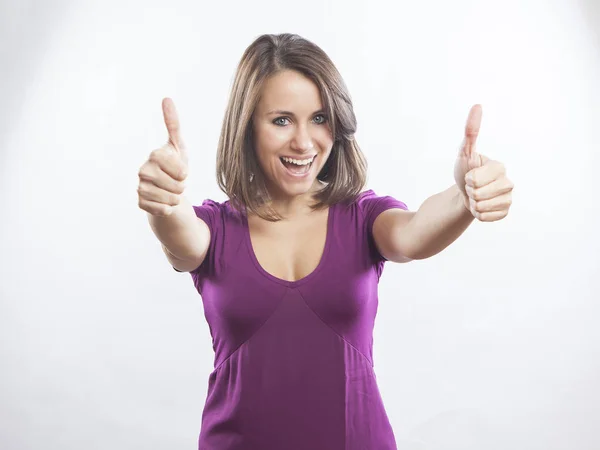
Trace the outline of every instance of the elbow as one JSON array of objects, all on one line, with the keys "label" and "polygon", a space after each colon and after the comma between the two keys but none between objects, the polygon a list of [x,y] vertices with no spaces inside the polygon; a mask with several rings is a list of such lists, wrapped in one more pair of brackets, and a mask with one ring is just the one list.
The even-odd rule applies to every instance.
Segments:
[{"label": "elbow", "polygon": [[416,257],[416,255],[413,255],[407,252],[401,251],[395,251],[397,252],[392,252],[389,256],[385,255],[387,260],[398,263],[406,263],[420,258]]}]

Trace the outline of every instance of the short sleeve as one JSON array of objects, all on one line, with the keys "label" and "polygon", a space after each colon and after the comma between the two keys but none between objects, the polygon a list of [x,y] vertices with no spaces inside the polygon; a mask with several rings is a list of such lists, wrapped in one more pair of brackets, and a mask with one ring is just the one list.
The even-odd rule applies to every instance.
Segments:
[{"label": "short sleeve", "polygon": [[[200,206],[192,205],[197,217],[203,220],[207,225],[210,231],[211,239],[207,253],[202,264],[197,268],[191,271],[190,273],[196,273],[208,263],[214,252],[214,244],[219,233],[219,229],[221,222],[221,216],[222,204],[210,199],[205,199]],[[181,271],[173,267],[174,270],[181,273]]]},{"label": "short sleeve", "polygon": [[377,196],[373,190],[368,190],[363,193],[359,199],[358,202],[359,207],[363,214],[368,233],[372,236],[372,230],[375,219],[377,218],[379,214],[389,209],[396,208],[408,210],[407,205],[403,202],[398,200],[391,196]]},{"label": "short sleeve", "polygon": [[378,269],[379,275],[383,268],[381,264],[386,261],[385,257],[381,255],[376,246],[373,237],[373,224],[378,215],[387,210],[395,208],[408,210],[407,204],[391,196],[379,196],[372,190],[367,190],[361,194],[358,200],[358,205],[359,209],[362,213],[371,251],[375,259],[380,265]]}]

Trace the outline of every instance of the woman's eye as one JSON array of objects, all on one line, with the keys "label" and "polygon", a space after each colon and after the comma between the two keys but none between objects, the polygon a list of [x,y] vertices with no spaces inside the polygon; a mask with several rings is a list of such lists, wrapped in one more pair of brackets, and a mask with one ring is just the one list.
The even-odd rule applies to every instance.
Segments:
[{"label": "woman's eye", "polygon": [[[286,117],[280,117],[275,119],[274,119],[272,123],[279,126],[284,126],[288,123],[284,123],[289,119]],[[320,114],[314,117],[317,124],[323,124],[327,122],[327,116],[323,114]]]},{"label": "woman's eye", "polygon": [[287,118],[285,117],[280,117],[278,118],[277,118],[272,122],[276,125],[282,126],[286,124],[285,123],[277,122],[283,120],[287,120]]},{"label": "woman's eye", "polygon": [[327,117],[323,114],[318,114],[320,115],[315,116],[315,118],[320,117],[323,119],[317,123],[322,124],[326,122],[327,121]]}]

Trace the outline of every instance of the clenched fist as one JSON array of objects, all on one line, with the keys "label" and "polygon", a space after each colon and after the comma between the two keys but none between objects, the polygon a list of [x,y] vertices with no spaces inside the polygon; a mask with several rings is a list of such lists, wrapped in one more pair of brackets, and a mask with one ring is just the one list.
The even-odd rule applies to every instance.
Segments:
[{"label": "clenched fist", "polygon": [[163,114],[169,137],[168,142],[160,148],[152,151],[148,159],[141,167],[138,174],[139,178],[139,185],[137,190],[139,199],[138,204],[140,208],[155,216],[169,216],[172,212],[172,208],[180,203],[180,197],[183,193],[185,188],[185,180],[188,174],[188,160],[187,151],[180,135],[180,123],[174,103],[170,98],[164,98],[162,102]]},{"label": "clenched fist", "polygon": [[500,162],[489,158],[475,150],[482,117],[482,106],[478,104],[472,107],[469,114],[465,130],[465,135],[454,169],[455,182],[462,194],[465,207],[470,210],[472,215],[482,222],[491,222],[500,220],[507,216],[512,203],[512,191],[515,185],[506,175],[506,167]]}]

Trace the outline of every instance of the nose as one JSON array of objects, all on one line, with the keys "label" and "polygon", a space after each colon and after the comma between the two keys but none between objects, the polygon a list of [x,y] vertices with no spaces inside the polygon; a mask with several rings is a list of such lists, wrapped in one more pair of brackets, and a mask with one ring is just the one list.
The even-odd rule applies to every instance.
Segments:
[{"label": "nose", "polygon": [[299,151],[306,152],[314,149],[313,139],[308,130],[306,126],[299,126],[296,131],[293,137],[292,142],[292,149]]}]

